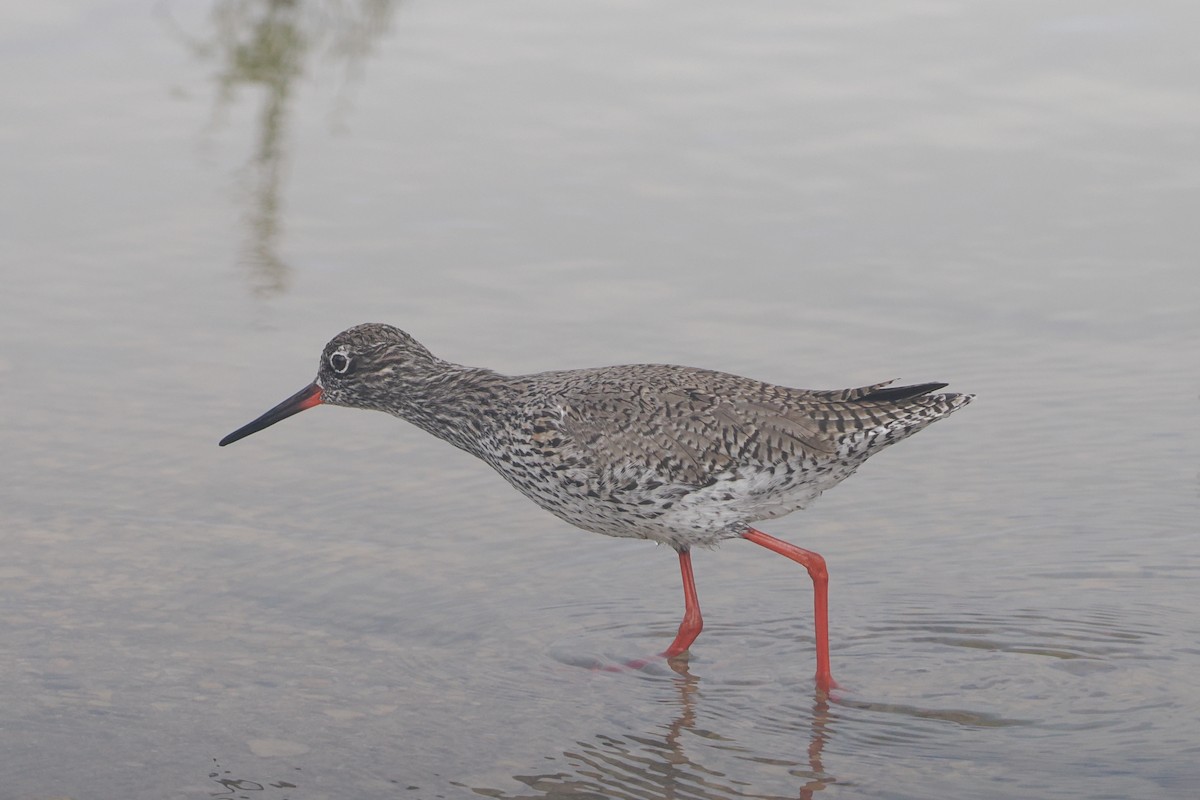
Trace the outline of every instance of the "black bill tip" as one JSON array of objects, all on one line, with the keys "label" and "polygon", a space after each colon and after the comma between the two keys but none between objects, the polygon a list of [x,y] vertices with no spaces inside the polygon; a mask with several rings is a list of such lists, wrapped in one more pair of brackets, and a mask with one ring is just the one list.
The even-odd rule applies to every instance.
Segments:
[{"label": "black bill tip", "polygon": [[311,407],[321,404],[323,391],[318,384],[313,383],[294,395],[268,411],[253,421],[224,437],[218,444],[223,447],[237,441]]}]

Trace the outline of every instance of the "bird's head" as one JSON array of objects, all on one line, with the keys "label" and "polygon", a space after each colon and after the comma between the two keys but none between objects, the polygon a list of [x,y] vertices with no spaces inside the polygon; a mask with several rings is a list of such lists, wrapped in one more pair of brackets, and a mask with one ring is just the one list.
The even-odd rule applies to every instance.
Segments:
[{"label": "bird's head", "polygon": [[437,361],[427,349],[408,334],[392,326],[378,323],[368,323],[353,327],[335,336],[324,348],[314,382],[256,419],[221,440],[220,445],[224,446],[259,431],[306,409],[322,404],[387,411],[404,396],[404,383],[419,379]]}]

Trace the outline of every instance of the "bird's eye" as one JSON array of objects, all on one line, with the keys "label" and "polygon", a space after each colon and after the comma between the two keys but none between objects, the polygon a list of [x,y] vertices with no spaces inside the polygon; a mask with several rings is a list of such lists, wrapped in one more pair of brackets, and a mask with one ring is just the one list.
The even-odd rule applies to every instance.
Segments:
[{"label": "bird's eye", "polygon": [[341,352],[335,352],[329,356],[329,363],[334,372],[341,374],[346,374],[350,369],[351,365],[351,361],[348,356]]}]

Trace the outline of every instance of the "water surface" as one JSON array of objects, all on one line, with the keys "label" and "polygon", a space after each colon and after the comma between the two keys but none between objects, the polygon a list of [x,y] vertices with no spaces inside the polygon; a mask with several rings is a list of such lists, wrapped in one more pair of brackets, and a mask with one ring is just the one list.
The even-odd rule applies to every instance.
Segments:
[{"label": "water surface", "polygon": [[[0,797],[261,798],[1191,797],[1199,777],[1197,426],[1200,276],[1195,268],[1196,10],[1189,6],[900,3],[881,8],[782,3],[274,3],[230,2],[6,6],[0,258],[0,400],[5,413],[0,629]],[[887,379],[944,380],[979,397],[971,407],[878,457],[808,511],[763,526],[829,559],[835,693],[814,692],[808,577],[794,565],[740,541],[694,556],[706,628],[684,667],[595,670],[659,651],[672,637],[683,605],[672,551],[575,531],[533,506],[477,461],[388,416],[319,408],[223,450],[215,441],[312,380],[320,347],[337,331],[361,321],[392,321],[448,359],[514,372],[639,361],[691,363],[801,387],[836,388]]]}]

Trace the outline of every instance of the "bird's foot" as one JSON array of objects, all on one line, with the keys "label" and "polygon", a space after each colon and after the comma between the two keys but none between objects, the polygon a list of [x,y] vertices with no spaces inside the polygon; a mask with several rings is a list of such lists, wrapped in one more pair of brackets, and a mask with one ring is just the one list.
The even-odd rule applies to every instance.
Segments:
[{"label": "bird's foot", "polygon": [[668,674],[663,668],[664,666],[676,673],[686,674],[688,660],[686,654],[669,658],[664,654],[643,658],[621,659],[611,659],[603,657],[570,655],[556,655],[557,660],[570,666],[581,667],[596,672],[620,673],[625,672],[642,672],[648,674]]}]

